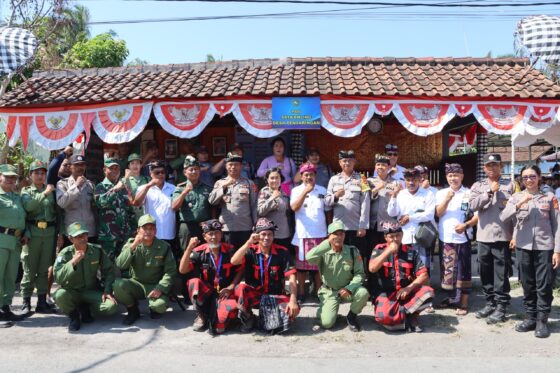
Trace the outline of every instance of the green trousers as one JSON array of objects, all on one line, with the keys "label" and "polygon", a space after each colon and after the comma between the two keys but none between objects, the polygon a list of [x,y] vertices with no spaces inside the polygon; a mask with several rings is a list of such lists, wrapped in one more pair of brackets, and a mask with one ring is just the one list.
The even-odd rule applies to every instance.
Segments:
[{"label": "green trousers", "polygon": [[328,329],[334,326],[337,316],[340,303],[351,303],[350,309],[355,315],[360,314],[368,301],[369,295],[368,291],[363,287],[358,288],[350,297],[343,299],[337,297],[338,291],[328,289],[322,286],[318,291],[318,295],[320,303],[317,314],[321,327]]},{"label": "green trousers", "polygon": [[37,290],[37,294],[46,294],[48,287],[48,268],[53,265],[54,261],[55,235],[38,236],[34,237],[32,236],[28,244],[23,246],[21,256],[24,273],[21,283],[21,293],[23,298],[32,296],[35,287]]},{"label": "green trousers", "polygon": [[0,306],[11,305],[15,290],[15,284],[17,276],[21,251],[21,246],[17,245],[15,249],[0,248]]},{"label": "green trousers", "polygon": [[[147,295],[156,288],[157,284],[144,284],[136,280],[120,278],[121,279],[116,279],[113,285],[113,292],[118,301],[128,307],[132,306],[140,300],[146,299]],[[155,312],[163,314],[165,313],[168,306],[168,297],[162,294],[158,299],[148,299],[149,308]]]},{"label": "green trousers", "polygon": [[111,302],[113,301],[107,300],[103,301],[102,298],[103,292],[98,290],[76,290],[60,288],[55,292],[53,297],[58,308],[62,310],[63,313],[68,314],[74,310],[79,306],[85,304],[89,305],[94,314],[99,315],[106,316],[114,314],[118,309],[118,304]]},{"label": "green trousers", "polygon": [[102,247],[106,254],[114,261],[116,257],[120,254],[124,245],[125,244],[121,241],[99,241],[99,243]]}]

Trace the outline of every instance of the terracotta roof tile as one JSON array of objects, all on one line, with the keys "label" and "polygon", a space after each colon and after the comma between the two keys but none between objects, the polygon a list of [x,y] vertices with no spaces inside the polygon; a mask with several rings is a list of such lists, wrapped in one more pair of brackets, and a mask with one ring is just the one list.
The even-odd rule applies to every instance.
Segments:
[{"label": "terracotta roof tile", "polygon": [[4,107],[57,104],[62,103],[92,103],[124,100],[147,99],[176,99],[229,97],[240,95],[262,96],[291,95],[319,95],[332,94],[352,96],[383,96],[388,95],[445,97],[528,98],[560,98],[560,88],[540,72],[531,68],[528,59],[511,58],[501,59],[479,58],[371,58],[333,57],[244,60],[210,63],[159,65],[95,69],[46,71],[38,72],[29,80],[4,96],[0,101],[0,106]]}]

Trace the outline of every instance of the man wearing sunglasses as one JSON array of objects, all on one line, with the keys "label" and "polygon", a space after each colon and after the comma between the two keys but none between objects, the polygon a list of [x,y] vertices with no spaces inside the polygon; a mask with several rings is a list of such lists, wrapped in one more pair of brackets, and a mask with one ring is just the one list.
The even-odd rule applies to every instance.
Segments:
[{"label": "man wearing sunglasses", "polygon": [[484,168],[487,178],[472,185],[469,201],[469,206],[471,210],[478,213],[477,245],[480,267],[480,276],[484,295],[486,299],[486,306],[474,314],[478,318],[485,318],[489,325],[506,321],[506,309],[510,299],[510,289],[509,278],[511,267],[511,260],[509,244],[512,239],[513,227],[512,220],[501,221],[499,217],[501,213],[506,206],[514,191],[513,183],[501,178],[501,156],[497,154],[485,154],[484,159]]},{"label": "man wearing sunglasses", "polygon": [[[397,180],[404,180],[404,173],[405,167],[397,164],[398,160],[398,146],[394,144],[385,144],[385,153],[389,158],[389,175],[392,179]],[[374,172],[374,177],[377,177],[377,169]]]},{"label": "man wearing sunglasses", "polygon": [[133,203],[134,206],[144,206],[144,212],[155,218],[157,227],[156,238],[163,240],[170,244],[174,254],[177,256],[176,233],[176,214],[172,207],[172,196],[175,189],[175,186],[165,181],[166,173],[166,165],[161,161],[157,160],[151,162],[149,165],[151,181],[150,182],[138,188],[136,196]]}]

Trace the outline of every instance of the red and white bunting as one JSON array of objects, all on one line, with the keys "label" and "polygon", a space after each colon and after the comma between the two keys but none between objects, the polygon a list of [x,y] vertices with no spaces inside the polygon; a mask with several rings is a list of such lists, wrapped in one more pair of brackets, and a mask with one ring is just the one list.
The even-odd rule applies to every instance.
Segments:
[{"label": "red and white bunting", "polygon": [[393,108],[393,113],[397,119],[406,129],[415,134],[421,136],[427,136],[441,131],[446,124],[455,116],[455,111],[452,105],[439,103],[400,103]]},{"label": "red and white bunting", "polygon": [[283,132],[283,129],[272,129],[272,105],[270,101],[265,101],[263,102],[239,102],[232,110],[232,112],[240,126],[253,136],[261,138],[267,138],[276,136]]},{"label": "red and white bunting", "polygon": [[522,133],[524,130],[524,120],[528,107],[525,105],[503,104],[477,104],[477,110],[472,111],[478,122],[488,131],[494,133],[508,135]]},{"label": "red and white bunting", "polygon": [[39,113],[34,115],[34,126],[32,126],[30,133],[34,141],[42,147],[48,149],[59,149],[68,145],[82,132],[84,127],[79,113],[73,112],[48,112],[46,113]]},{"label": "red and white bunting", "polygon": [[147,102],[145,103],[136,103],[108,106],[103,108],[97,109],[97,115],[94,119],[92,124],[95,131],[100,138],[106,143],[117,144],[131,141],[143,131],[147,123],[150,116],[153,102]]},{"label": "red and white bunting", "polygon": [[154,104],[154,114],[157,120],[164,130],[171,134],[181,138],[191,138],[199,135],[213,118],[216,113],[213,105],[209,103],[162,102]]},{"label": "red and white bunting", "polygon": [[364,125],[370,120],[374,113],[374,106],[367,103],[321,103],[321,110],[322,118],[321,125],[330,132],[335,135],[341,137],[353,137],[359,135]]},{"label": "red and white bunting", "polygon": [[526,117],[525,133],[526,132],[531,135],[539,135],[551,127],[555,124],[555,118],[559,107],[543,106],[529,106],[529,113]]}]

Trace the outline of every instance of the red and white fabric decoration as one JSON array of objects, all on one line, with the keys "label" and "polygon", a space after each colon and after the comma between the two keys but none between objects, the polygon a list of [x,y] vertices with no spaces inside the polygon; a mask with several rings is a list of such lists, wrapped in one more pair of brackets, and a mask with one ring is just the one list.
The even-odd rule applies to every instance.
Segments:
[{"label": "red and white fabric decoration", "polygon": [[97,109],[97,115],[92,124],[95,131],[100,138],[106,143],[117,144],[131,141],[143,131],[147,123],[150,116],[153,102],[147,102],[145,103],[137,103],[108,106],[103,108]]},{"label": "red and white fabric decoration", "polygon": [[283,129],[272,129],[272,103],[269,101],[261,101],[259,102],[240,102],[235,106],[233,107],[232,112],[240,126],[253,136],[261,138],[267,138],[276,136],[283,132]]},{"label": "red and white fabric decoration", "polygon": [[441,131],[446,124],[455,116],[455,111],[451,104],[429,103],[401,103],[393,108],[393,113],[397,119],[406,129],[415,134],[421,136],[427,136]]},{"label": "red and white fabric decoration", "polygon": [[157,120],[164,130],[171,134],[181,138],[190,138],[198,136],[206,127],[216,114],[213,104],[207,103],[200,103],[192,102],[188,103],[174,102],[162,102],[154,104],[154,114]]},{"label": "red and white fabric decoration", "polygon": [[479,104],[473,113],[476,119],[487,131],[499,134],[510,135],[522,133],[524,129],[524,119],[528,107],[525,105],[501,104]]},{"label": "red and white fabric decoration", "polygon": [[538,135],[542,133],[552,126],[555,122],[555,118],[558,111],[558,107],[544,106],[529,106],[529,112],[526,117],[526,121],[525,132],[532,135]]},{"label": "red and white fabric decoration", "polygon": [[321,103],[321,109],[322,119],[321,123],[323,127],[333,134],[340,137],[353,137],[359,135],[364,125],[370,120],[373,115],[375,110],[374,106],[367,103],[330,103]]},{"label": "red and white fabric decoration", "polygon": [[79,113],[73,112],[47,112],[34,115],[34,125],[31,129],[31,135],[35,142],[46,149],[59,149],[68,145],[82,132],[84,127]]}]

